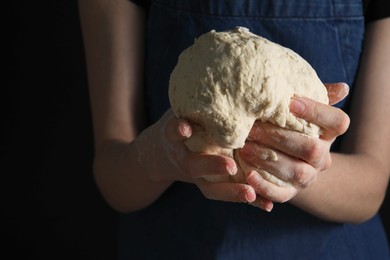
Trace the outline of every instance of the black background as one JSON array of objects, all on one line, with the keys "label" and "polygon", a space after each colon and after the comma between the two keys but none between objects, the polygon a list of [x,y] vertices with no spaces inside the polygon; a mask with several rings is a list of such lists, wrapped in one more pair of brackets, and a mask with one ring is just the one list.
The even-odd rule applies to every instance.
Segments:
[{"label": "black background", "polygon": [[[11,59],[5,71],[2,92],[3,116],[5,126],[2,138],[2,144],[1,205],[1,217],[6,219],[1,224],[2,247],[1,254],[11,254],[6,259],[69,259],[116,259],[117,227],[118,214],[106,205],[99,193],[92,177],[93,142],[83,47],[76,0],[46,0],[44,1],[16,1],[11,9],[7,9],[12,15],[5,32],[10,34],[3,42],[11,43]],[[389,230],[390,215],[384,210],[390,207],[388,198],[380,212]]]},{"label": "black background", "polygon": [[2,244],[0,254],[11,253],[6,259],[116,259],[117,225],[117,214],[103,201],[94,182],[91,168],[93,156],[93,139],[82,38],[76,0],[45,0],[43,1],[15,1],[11,9],[12,18],[8,23],[10,34],[9,41],[13,44],[11,66],[12,72],[5,76],[10,78],[11,87],[3,84],[2,89],[7,89],[6,94],[1,95],[3,102],[7,104],[3,118],[6,126],[6,132],[2,137],[2,143],[4,165],[1,179],[2,192],[1,215],[7,219],[1,226]]}]

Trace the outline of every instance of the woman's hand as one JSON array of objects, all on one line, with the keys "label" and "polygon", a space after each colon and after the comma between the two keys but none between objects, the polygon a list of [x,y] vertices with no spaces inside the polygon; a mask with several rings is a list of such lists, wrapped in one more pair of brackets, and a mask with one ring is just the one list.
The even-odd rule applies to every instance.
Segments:
[{"label": "woman's hand", "polygon": [[[249,135],[246,145],[238,151],[238,156],[243,160],[247,183],[253,187],[258,195],[258,198],[252,204],[264,208],[264,203],[268,201],[267,207],[273,208],[269,201],[278,202],[286,202],[292,198],[302,189],[313,183],[316,179],[318,174],[329,167],[331,163],[330,148],[336,137],[344,133],[347,129],[349,125],[349,117],[340,109],[305,98],[293,98],[290,105],[290,111],[296,116],[304,119],[309,122],[319,125],[323,131],[319,139],[311,138],[295,131],[283,129],[268,123],[256,122]],[[329,96],[330,104],[336,103],[345,97],[348,93],[348,87],[344,84],[328,84],[327,87]],[[282,181],[277,182],[271,182],[260,175],[257,171],[264,171],[274,178]],[[272,159],[268,156],[260,156],[269,151],[275,153],[277,160]]]},{"label": "woman's hand", "polygon": [[212,176],[219,175],[229,176],[237,173],[237,166],[233,158],[221,155],[191,152],[184,144],[184,140],[188,139],[192,133],[192,129],[189,123],[185,120],[176,118],[170,109],[157,123],[146,130],[137,138],[135,142],[139,155],[138,159],[151,181],[156,182],[169,182],[180,181],[194,183],[208,199],[236,202],[253,202],[256,197],[254,189],[249,185],[241,183],[215,183],[206,181],[203,177],[210,175]]}]

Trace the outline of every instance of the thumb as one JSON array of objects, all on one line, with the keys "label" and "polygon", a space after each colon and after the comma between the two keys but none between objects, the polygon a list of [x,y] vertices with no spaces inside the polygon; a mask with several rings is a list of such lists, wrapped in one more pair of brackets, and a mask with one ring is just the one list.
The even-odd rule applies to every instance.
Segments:
[{"label": "thumb", "polygon": [[188,121],[184,120],[185,119],[180,119],[174,116],[169,119],[168,120],[165,127],[165,134],[166,138],[172,142],[177,142],[182,141],[191,137],[192,133],[192,128]]}]

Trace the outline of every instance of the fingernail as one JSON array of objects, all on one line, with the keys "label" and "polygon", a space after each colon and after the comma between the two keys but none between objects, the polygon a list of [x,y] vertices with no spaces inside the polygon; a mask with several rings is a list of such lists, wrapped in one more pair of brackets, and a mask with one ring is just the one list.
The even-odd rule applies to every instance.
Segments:
[{"label": "fingernail", "polygon": [[237,169],[236,165],[227,165],[226,168],[229,174],[231,175],[235,175],[237,173]]},{"label": "fingernail", "polygon": [[273,208],[273,202],[269,200],[263,198],[259,198],[258,201],[260,208],[266,211],[267,212],[271,212]]},{"label": "fingernail", "polygon": [[303,113],[305,109],[305,104],[300,100],[294,97],[291,99],[290,108],[290,112],[298,115]]},{"label": "fingernail", "polygon": [[183,137],[190,137],[191,135],[191,129],[189,125],[184,123],[180,123],[179,125],[179,129],[180,133]]},{"label": "fingernail", "polygon": [[252,194],[252,196],[246,193],[245,194],[245,198],[247,202],[251,203],[251,202],[255,201],[256,197],[257,196],[253,196]]},{"label": "fingernail", "polygon": [[242,202],[251,203],[255,201],[256,199],[256,194],[252,187],[249,186],[242,190],[241,196]]},{"label": "fingernail", "polygon": [[272,202],[270,203],[266,203],[265,208],[264,206],[265,211],[270,212],[272,211],[273,207],[273,203]]}]

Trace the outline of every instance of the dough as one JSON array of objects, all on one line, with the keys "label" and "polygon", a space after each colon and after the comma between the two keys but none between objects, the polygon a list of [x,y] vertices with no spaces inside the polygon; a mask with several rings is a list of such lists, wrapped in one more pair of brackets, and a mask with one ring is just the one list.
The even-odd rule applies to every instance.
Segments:
[{"label": "dough", "polygon": [[298,131],[312,137],[319,137],[321,128],[296,117],[289,112],[289,106],[292,96],[304,96],[328,104],[327,90],[312,67],[301,57],[291,50],[252,33],[244,27],[238,27],[232,30],[219,32],[213,30],[200,36],[193,45],[183,51],[179,57],[178,62],[171,74],[169,85],[169,98],[173,110],[178,117],[187,119],[197,125],[193,135],[186,144],[192,151],[205,151],[226,154],[232,156],[232,150],[243,147],[250,130],[256,120],[272,123],[281,127]]}]

